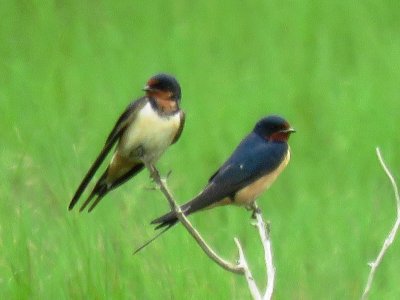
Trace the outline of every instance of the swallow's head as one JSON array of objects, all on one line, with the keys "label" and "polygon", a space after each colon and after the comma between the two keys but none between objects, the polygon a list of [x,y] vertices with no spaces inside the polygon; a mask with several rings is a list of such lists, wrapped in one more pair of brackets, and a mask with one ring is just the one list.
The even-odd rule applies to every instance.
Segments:
[{"label": "swallow's head", "polygon": [[166,99],[178,102],[180,102],[181,96],[181,89],[179,84],[177,80],[172,76],[164,73],[160,73],[150,78],[147,83],[143,89],[148,96],[154,96],[154,97]]},{"label": "swallow's head", "polygon": [[292,132],[293,134],[295,131],[286,120],[279,116],[275,115],[271,115],[263,118],[258,121],[253,131],[258,134],[264,138],[269,141],[280,142],[286,142]]}]

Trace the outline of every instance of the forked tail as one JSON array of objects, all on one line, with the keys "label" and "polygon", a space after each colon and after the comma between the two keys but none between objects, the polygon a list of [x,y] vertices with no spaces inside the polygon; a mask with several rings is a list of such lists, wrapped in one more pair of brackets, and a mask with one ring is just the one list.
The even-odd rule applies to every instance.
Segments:
[{"label": "forked tail", "polygon": [[161,231],[157,233],[154,237],[147,241],[133,252],[133,256],[134,255],[143,249],[150,244],[164,233],[171,228],[174,224],[172,224],[165,228]]}]

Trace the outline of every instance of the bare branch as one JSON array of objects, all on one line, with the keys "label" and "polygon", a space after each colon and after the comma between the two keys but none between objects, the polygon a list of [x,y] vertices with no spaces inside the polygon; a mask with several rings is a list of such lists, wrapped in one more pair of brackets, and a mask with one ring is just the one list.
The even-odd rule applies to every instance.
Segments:
[{"label": "bare branch", "polygon": [[237,238],[234,239],[236,244],[239,251],[239,265],[242,265],[244,269],[244,274],[249,287],[249,289],[254,299],[270,300],[273,294],[275,278],[275,268],[273,264],[272,248],[269,233],[270,231],[269,224],[265,224],[260,210],[254,201],[253,208],[255,217],[257,221],[254,225],[257,227],[263,247],[267,274],[267,281],[265,294],[262,296],[258,289],[251,272],[249,268],[240,243]]},{"label": "bare branch", "polygon": [[391,172],[386,165],[381,155],[380,150],[378,147],[376,149],[377,155],[381,164],[391,183],[394,191],[397,209],[397,216],[400,216],[400,198],[398,188],[393,176],[391,173]]},{"label": "bare branch", "polygon": [[238,249],[239,253],[239,257],[238,264],[240,266],[244,269],[244,275],[248,284],[250,292],[254,300],[260,300],[262,299],[261,295],[250,270],[241,245],[238,239],[234,237],[234,240]]},{"label": "bare branch", "polygon": [[400,224],[400,199],[397,185],[392,174],[386,165],[383,159],[379,148],[377,146],[376,151],[377,155],[382,167],[383,168],[391,183],[394,191],[397,209],[397,217],[395,222],[392,228],[384,242],[380,251],[375,261],[368,263],[371,268],[365,288],[362,297],[363,300],[367,299],[374,277],[375,273],[383,258],[387,250],[393,242],[396,235],[398,231]]},{"label": "bare branch", "polygon": [[255,214],[257,221],[256,226],[258,229],[261,241],[263,245],[265,261],[266,265],[267,277],[267,284],[265,293],[263,298],[264,300],[271,299],[272,297],[274,287],[275,275],[275,268],[273,264],[272,249],[270,238],[270,227],[268,222],[266,226],[261,213],[256,203],[254,203],[255,210]]},{"label": "bare branch", "polygon": [[159,185],[161,191],[167,199],[171,208],[176,214],[179,220],[188,231],[208,257],[224,269],[233,273],[240,274],[244,274],[244,270],[242,266],[233,264],[225,260],[217,255],[210,247],[201,236],[197,230],[193,227],[182,211],[180,207],[176,203],[173,198],[167,186],[165,181],[161,178],[159,173],[157,169],[152,165],[145,166],[149,169],[150,175],[157,185]]},{"label": "bare branch", "polygon": [[168,188],[165,180],[161,178],[157,169],[152,165],[146,165],[154,182],[159,186],[160,190],[168,200],[171,210],[175,212],[177,217],[208,257],[224,269],[233,273],[244,275],[247,281],[253,299],[260,300],[268,300],[272,298],[274,285],[275,271],[272,258],[272,251],[271,242],[269,238],[269,226],[266,226],[260,211],[255,201],[253,207],[255,216],[257,221],[256,226],[258,229],[263,247],[267,273],[267,285],[265,295],[262,297],[256,284],[246,260],[242,247],[238,239],[234,238],[236,244],[239,252],[239,259],[236,265],[229,262],[218,256],[215,251],[211,249],[195,228],[191,224],[173,198],[171,193]]}]

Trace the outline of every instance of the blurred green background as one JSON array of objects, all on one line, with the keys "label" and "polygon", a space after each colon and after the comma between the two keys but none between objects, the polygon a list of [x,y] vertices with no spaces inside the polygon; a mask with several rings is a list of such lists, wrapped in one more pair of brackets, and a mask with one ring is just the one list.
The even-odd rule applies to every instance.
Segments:
[{"label": "blurred green background", "polygon": [[[183,203],[199,192],[209,177],[262,116],[277,113],[286,117],[299,132],[291,137],[292,159],[288,167],[269,191],[258,200],[266,219],[271,220],[273,247],[277,272],[275,299],[359,299],[369,271],[367,263],[375,257],[396,216],[392,189],[376,158],[375,147],[380,145],[385,158],[398,179],[399,163],[400,1],[146,1],[0,1],[0,109],[1,113],[0,184],[0,299],[246,299],[250,297],[244,278],[225,272],[209,260],[180,225],[138,255],[132,256],[133,249],[155,234],[148,222],[168,210],[167,202],[158,191],[152,191],[147,171],[106,197],[93,213],[68,212],[67,206],[78,184],[101,148],[114,122],[130,101],[142,94],[141,89],[148,77],[162,70],[177,75],[183,90],[182,106],[187,114],[187,123],[180,141],[168,150],[157,165],[163,173],[173,170],[169,184],[178,201]],[[257,233],[250,223],[249,212],[238,208],[220,208],[191,216],[191,220],[220,254],[233,261],[238,256],[233,237],[241,240],[258,283],[263,288],[265,277],[262,250]],[[400,243],[396,242],[385,258],[373,284],[371,299],[398,299],[400,292]]]}]

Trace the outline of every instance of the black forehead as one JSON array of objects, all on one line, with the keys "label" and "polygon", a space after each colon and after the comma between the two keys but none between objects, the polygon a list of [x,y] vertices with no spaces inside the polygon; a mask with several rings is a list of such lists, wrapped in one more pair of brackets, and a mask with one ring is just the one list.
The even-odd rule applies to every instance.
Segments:
[{"label": "black forehead", "polygon": [[263,118],[259,123],[261,123],[259,124],[265,127],[289,127],[289,123],[283,118],[279,116],[275,115],[274,115]]},{"label": "black forehead", "polygon": [[148,82],[148,85],[152,86],[156,86],[160,88],[168,88],[172,87],[177,86],[179,85],[176,79],[171,75],[163,73],[159,74],[158,74],[150,78]]}]

